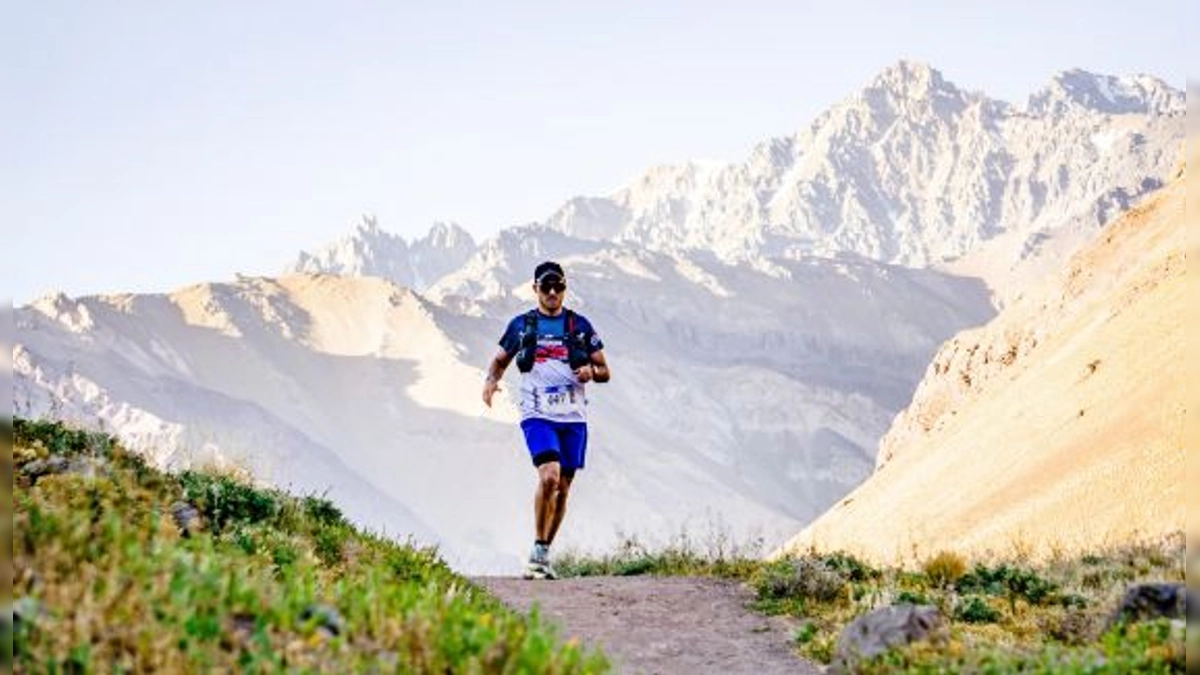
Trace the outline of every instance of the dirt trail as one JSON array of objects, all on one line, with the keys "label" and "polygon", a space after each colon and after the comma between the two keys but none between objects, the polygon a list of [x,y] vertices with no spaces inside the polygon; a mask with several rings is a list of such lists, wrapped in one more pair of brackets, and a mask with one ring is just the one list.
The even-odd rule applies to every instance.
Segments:
[{"label": "dirt trail", "polygon": [[550,582],[497,577],[486,577],[474,579],[511,607],[526,613],[536,602],[543,616],[559,626],[562,638],[576,637],[586,646],[603,648],[619,673],[672,674],[676,673],[765,674],[822,673],[822,667],[796,657],[789,644],[794,628],[786,619],[764,616],[749,608],[753,593],[737,582],[712,578],[646,577],[580,577]]}]

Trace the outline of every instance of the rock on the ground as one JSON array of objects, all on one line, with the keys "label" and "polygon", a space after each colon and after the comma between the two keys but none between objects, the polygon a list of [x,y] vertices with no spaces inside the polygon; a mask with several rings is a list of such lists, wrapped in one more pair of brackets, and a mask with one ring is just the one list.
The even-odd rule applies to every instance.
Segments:
[{"label": "rock on the ground", "polygon": [[857,618],[845,627],[839,639],[836,653],[830,669],[832,673],[853,673],[855,665],[862,660],[871,658],[896,647],[922,640],[938,637],[944,631],[945,623],[938,609],[934,606],[901,604],[880,608]]}]

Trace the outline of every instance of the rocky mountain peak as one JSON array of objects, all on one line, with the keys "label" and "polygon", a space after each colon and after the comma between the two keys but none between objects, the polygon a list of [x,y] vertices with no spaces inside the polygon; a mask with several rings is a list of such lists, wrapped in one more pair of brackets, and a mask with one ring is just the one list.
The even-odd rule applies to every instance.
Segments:
[{"label": "rocky mountain peak", "polygon": [[900,97],[915,98],[925,97],[932,93],[944,90],[958,91],[956,87],[946,81],[941,72],[925,63],[906,60],[902,60],[880,72],[867,87],[865,91],[885,90]]},{"label": "rocky mountain peak", "polygon": [[476,244],[471,234],[455,222],[436,221],[431,227],[426,236],[413,244],[419,243],[431,248],[446,249],[452,249],[466,247],[473,249]]},{"label": "rocky mountain peak", "polygon": [[[743,161],[720,165],[691,162],[653,167],[607,197],[576,197],[545,222],[550,229],[584,239],[624,241],[658,251],[705,250],[728,262],[759,260],[763,257],[853,254],[885,262],[920,267],[958,258],[1004,235],[1023,241],[1049,227],[1070,224],[1081,232],[1095,231],[1110,214],[1109,203],[1129,204],[1161,185],[1171,170],[1173,148],[1182,137],[1182,93],[1151,77],[1103,77],[1079,70],[1059,74],[1027,110],[956,86],[929,64],[902,60],[880,72],[863,89],[832,107],[796,134],[762,141]],[[1015,248],[1004,264],[1017,264],[1045,249]],[[1072,110],[1072,124],[1060,124],[1065,110]]]},{"label": "rocky mountain peak", "polygon": [[378,236],[381,232],[378,223],[378,217],[374,214],[366,213],[361,216],[361,220],[357,224],[355,228],[355,233],[365,236]]},{"label": "rocky mountain peak", "polygon": [[1174,89],[1160,79],[1147,75],[1123,77],[1093,73],[1082,69],[1072,69],[1058,73],[1047,86],[1032,95],[1027,106],[1028,112],[1038,115],[1062,115],[1080,109],[1113,115],[1128,114],[1161,115],[1184,114],[1184,97],[1182,92]]},{"label": "rocky mountain peak", "polygon": [[296,261],[286,267],[284,273],[322,273],[381,277],[403,286],[423,290],[443,275],[461,266],[476,249],[476,243],[469,233],[456,223],[435,222],[425,237],[409,242],[402,236],[383,229],[375,215],[365,213],[349,234],[312,253],[302,251]]}]

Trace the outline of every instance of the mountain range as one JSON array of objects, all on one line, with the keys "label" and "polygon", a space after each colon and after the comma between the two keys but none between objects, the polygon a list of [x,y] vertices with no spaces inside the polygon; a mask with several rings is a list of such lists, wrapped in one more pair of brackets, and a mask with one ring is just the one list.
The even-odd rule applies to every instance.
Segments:
[{"label": "mountain range", "polygon": [[[511,397],[489,412],[478,399],[482,374],[507,319],[532,304],[529,276],[536,262],[554,257],[568,269],[570,305],[593,320],[607,346],[614,382],[588,388],[593,422],[589,466],[574,495],[562,546],[604,551],[633,535],[651,539],[698,532],[774,546],[812,521],[875,473],[878,445],[944,341],[995,316],[998,306],[1021,302],[1039,268],[1055,266],[1107,221],[1167,183],[1183,136],[1183,94],[1151,77],[1117,78],[1076,71],[1063,73],[1019,107],[960,90],[930,67],[903,61],[793,135],[764,141],[742,163],[659,166],[609,196],[573,198],[543,222],[508,228],[477,245],[458,225],[436,224],[427,236],[412,243],[385,231],[368,215],[347,237],[291,263],[281,276],[199,284],[167,294],[43,298],[17,310],[14,403],[18,414],[99,422],[167,467],[212,463],[244,467],[262,480],[327,494],[364,525],[437,543],[453,564],[467,571],[512,571],[528,543],[533,485]],[[503,390],[509,397],[517,382],[510,373]]]},{"label": "mountain range", "polygon": [[365,214],[352,233],[313,253],[301,252],[296,261],[285,268],[283,273],[326,273],[353,276],[373,276],[385,278],[406,287],[422,290],[441,277],[459,268],[476,249],[477,244],[468,232],[455,223],[435,223],[424,237],[410,243],[401,237],[381,229],[375,215]]},{"label": "mountain range", "polygon": [[[1093,236],[1109,220],[1147,194],[1163,186],[1179,158],[1185,114],[1184,93],[1151,76],[1118,77],[1075,70],[1061,72],[1020,106],[958,88],[929,65],[900,61],[794,134],[763,140],[742,162],[694,162],[654,167],[608,196],[579,196],[568,201],[545,220],[512,229],[549,230],[587,241],[622,242],[659,252],[704,252],[731,264],[845,254],[912,267],[945,266],[949,271],[984,278],[1002,301],[1019,291],[1019,285],[1058,269],[1073,250]],[[409,286],[411,277],[375,267],[363,254],[399,259],[373,245],[368,235],[342,241],[316,255],[304,254],[288,270],[335,272],[364,269]]]}]

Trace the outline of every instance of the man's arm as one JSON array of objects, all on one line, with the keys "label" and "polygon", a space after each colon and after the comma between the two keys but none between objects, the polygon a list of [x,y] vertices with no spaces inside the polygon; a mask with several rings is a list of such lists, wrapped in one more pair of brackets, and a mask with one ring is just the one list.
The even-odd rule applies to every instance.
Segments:
[{"label": "man's arm", "polygon": [[590,355],[590,360],[589,364],[576,370],[576,376],[582,382],[593,381],[599,383],[608,382],[612,376],[602,349],[594,352]]},{"label": "man's arm", "polygon": [[500,349],[495,356],[489,365],[483,388],[482,396],[483,400],[488,407],[492,407],[492,398],[495,393],[500,390],[499,383],[513,356],[503,349]]}]

